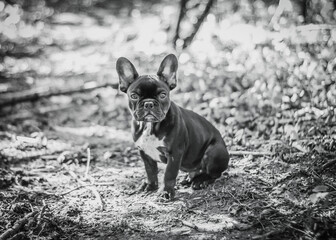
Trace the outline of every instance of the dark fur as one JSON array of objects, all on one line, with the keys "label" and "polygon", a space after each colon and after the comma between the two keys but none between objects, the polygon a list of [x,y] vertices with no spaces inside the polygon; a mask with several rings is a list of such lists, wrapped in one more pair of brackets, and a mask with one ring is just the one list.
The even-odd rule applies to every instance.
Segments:
[{"label": "dark fur", "polygon": [[[175,193],[174,188],[179,169],[189,172],[189,181],[194,189],[198,189],[212,183],[216,178],[220,177],[222,172],[228,168],[229,156],[224,142],[218,130],[209,122],[206,119],[194,112],[180,107],[170,100],[169,95],[170,90],[176,87],[177,79],[177,58],[173,55],[168,55],[161,64],[157,75],[152,76],[148,75],[139,76],[134,67],[126,58],[120,58],[117,63],[117,70],[119,75],[121,90],[128,94],[129,100],[129,106],[133,116],[133,122],[132,126],[133,138],[135,142],[147,131],[145,122],[150,122],[151,130],[150,134],[158,139],[163,141],[163,146],[159,147],[160,159],[153,159],[142,150],[140,148],[140,154],[144,162],[147,174],[148,181],[142,186],[142,190],[150,191],[158,189],[157,166],[157,160],[167,164],[164,176],[164,181],[163,192],[168,198],[173,198]],[[132,99],[136,94],[139,99]]]}]

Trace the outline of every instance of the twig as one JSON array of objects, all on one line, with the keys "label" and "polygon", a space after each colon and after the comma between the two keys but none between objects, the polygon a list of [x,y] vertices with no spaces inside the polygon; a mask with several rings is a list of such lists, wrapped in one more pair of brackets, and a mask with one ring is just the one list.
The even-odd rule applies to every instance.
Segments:
[{"label": "twig", "polygon": [[[205,224],[199,223],[201,224],[195,224],[187,221],[181,220],[182,224],[196,230],[196,231],[209,232],[221,232],[224,228],[225,230],[225,223],[222,223],[224,222],[217,224],[219,223],[208,225],[209,224]],[[233,222],[231,227],[230,225],[230,229],[231,228],[235,225],[234,224]]]},{"label": "twig", "polygon": [[193,223],[187,221],[181,220],[182,224],[186,226],[196,230],[199,231],[200,230],[198,226]]},{"label": "twig", "polygon": [[306,153],[310,150],[308,148],[303,146],[297,142],[293,142],[292,144],[292,148],[293,147],[298,150],[304,153]]},{"label": "twig", "polygon": [[277,235],[283,231],[281,230],[275,230],[271,231],[267,233],[261,235],[257,235],[252,237],[253,240],[263,239],[267,239],[269,237],[273,235]]},{"label": "twig", "polygon": [[42,139],[37,138],[22,136],[16,136],[16,138],[18,141],[32,144],[40,144],[41,140]]},{"label": "twig", "polygon": [[333,159],[329,161],[323,165],[322,164],[322,169],[326,169],[336,163],[336,159]]},{"label": "twig", "polygon": [[52,96],[67,95],[79,92],[85,92],[94,90],[98,88],[113,87],[111,88],[118,89],[118,84],[105,83],[103,84],[97,85],[93,85],[89,84],[77,87],[68,88],[70,87],[68,87],[60,89],[53,89],[49,87],[45,87],[31,90],[24,91],[14,94],[13,93],[9,94],[3,94],[0,99],[0,108],[6,106],[28,101],[35,101],[41,98],[47,98]]},{"label": "twig", "polygon": [[[231,197],[235,199],[242,208],[245,208],[243,209],[247,212],[249,207],[245,204],[241,203],[241,201],[229,191],[228,192],[231,196]],[[230,210],[232,206],[231,204],[230,208]]]},{"label": "twig", "polygon": [[276,10],[270,22],[270,24],[274,25],[279,19],[279,18],[285,10],[286,8],[286,3],[287,5],[289,1],[287,0],[280,0],[277,8],[276,9]]},{"label": "twig", "polygon": [[300,229],[294,227],[289,224],[283,224],[286,226],[292,229],[302,233],[308,237],[312,237],[310,234]]},{"label": "twig", "polygon": [[0,240],[5,240],[17,233],[23,226],[25,224],[31,219],[29,218],[34,218],[38,213],[38,211],[33,211],[21,219],[15,222],[14,226],[7,230],[2,234],[0,236]]},{"label": "twig", "polygon": [[155,203],[150,201],[148,201],[147,204],[148,205],[154,208],[158,211],[162,211],[162,207],[161,207]]},{"label": "twig", "polygon": [[31,189],[27,187],[20,185],[16,180],[16,185],[13,186],[13,187],[29,193],[41,194],[42,195],[55,196],[55,194],[47,191],[37,190]]},{"label": "twig", "polygon": [[99,183],[89,184],[81,185],[79,186],[64,192],[60,194],[59,195],[59,196],[63,196],[68,194],[74,191],[78,190],[82,188],[93,186],[112,186],[116,184],[113,182],[107,182],[105,183]]},{"label": "twig", "polygon": [[39,237],[44,230],[46,225],[46,222],[43,222],[41,228],[41,229],[38,234],[37,236]]},{"label": "twig", "polygon": [[104,202],[102,198],[96,188],[93,186],[88,185],[78,177],[76,173],[75,173],[71,170],[69,168],[66,164],[63,164],[64,167],[67,171],[77,182],[85,187],[91,191],[95,196],[95,197],[98,201],[100,208],[100,210],[104,210]]},{"label": "twig", "polygon": [[244,151],[229,151],[229,154],[235,156],[247,155],[258,156],[270,156],[274,154],[271,152],[260,152]]},{"label": "twig", "polygon": [[40,212],[39,213],[37,220],[38,218],[38,222],[40,222],[44,214],[45,210],[47,207],[46,202],[45,204],[45,200],[42,200],[43,204],[43,206]]},{"label": "twig", "polygon": [[83,178],[87,179],[88,177],[89,172],[90,164],[91,157],[90,148],[87,148],[87,162],[86,166],[85,177]]},{"label": "twig", "polygon": [[[51,154],[49,155],[44,155],[40,157],[44,160],[57,160],[57,159],[59,155],[60,154]],[[37,169],[32,169],[32,171],[45,172],[55,171],[54,170],[56,169],[44,168],[41,168]]]},{"label": "twig", "polygon": [[[47,207],[47,206],[44,200],[43,201],[43,206],[37,217],[37,223],[35,228],[39,227],[41,224],[44,214],[45,210]],[[45,221],[44,223],[43,221],[41,228],[41,229],[38,234],[39,237],[40,235],[43,231],[46,225]]]},{"label": "twig", "polygon": [[59,196],[63,196],[75,191],[80,189],[83,188],[91,186],[93,186],[93,184],[88,184],[86,185],[81,185],[77,187],[70,190],[64,192],[60,194],[59,195]]}]

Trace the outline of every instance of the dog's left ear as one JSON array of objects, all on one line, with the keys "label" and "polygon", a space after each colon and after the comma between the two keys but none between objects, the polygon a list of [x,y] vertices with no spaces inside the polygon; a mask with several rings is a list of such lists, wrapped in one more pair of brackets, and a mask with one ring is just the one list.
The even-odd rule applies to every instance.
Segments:
[{"label": "dog's left ear", "polygon": [[178,61],[175,55],[174,54],[170,54],[166,56],[161,63],[158,71],[157,74],[159,76],[160,80],[166,82],[171,90],[175,88],[177,84],[177,77]]}]

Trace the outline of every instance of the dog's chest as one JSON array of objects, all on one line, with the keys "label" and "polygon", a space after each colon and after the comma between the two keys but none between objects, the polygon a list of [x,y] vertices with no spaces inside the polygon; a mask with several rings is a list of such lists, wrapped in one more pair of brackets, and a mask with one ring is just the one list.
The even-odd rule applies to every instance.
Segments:
[{"label": "dog's chest", "polygon": [[143,151],[146,155],[150,156],[153,160],[160,162],[160,155],[162,155],[161,151],[159,149],[165,147],[163,139],[159,139],[153,134],[151,134],[151,130],[150,125],[146,126],[141,135],[135,143],[138,148]]}]

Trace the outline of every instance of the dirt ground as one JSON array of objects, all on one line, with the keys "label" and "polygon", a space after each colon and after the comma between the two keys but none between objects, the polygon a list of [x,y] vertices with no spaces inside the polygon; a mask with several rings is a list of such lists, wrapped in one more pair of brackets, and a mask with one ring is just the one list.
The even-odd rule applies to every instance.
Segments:
[{"label": "dirt ground", "polygon": [[[229,169],[212,185],[203,190],[193,190],[177,184],[176,200],[169,202],[161,201],[155,192],[148,194],[136,191],[146,176],[143,163],[131,138],[129,113],[124,95],[111,87],[30,101],[1,108],[0,127],[0,239],[207,239],[336,239],[336,175],[336,134],[335,115],[326,115],[314,109],[294,106],[278,112],[260,105],[259,101],[247,95],[236,95],[244,84],[241,73],[222,73],[209,59],[204,66],[198,58],[187,58],[193,56],[192,49],[182,54],[181,73],[179,89],[172,93],[173,99],[181,105],[194,110],[208,118],[222,133],[231,154]],[[80,86],[106,82],[117,83],[114,63],[119,56],[127,56],[138,47],[144,47],[148,52],[137,51],[132,56],[142,73],[148,71],[154,73],[164,55],[172,51],[158,36],[152,40],[150,47],[146,46],[147,37],[169,22],[169,12],[177,4],[164,2],[153,7],[156,12],[164,6],[166,15],[161,16],[161,25],[154,25],[144,33],[134,33],[133,30],[149,21],[156,22],[159,18],[157,14],[147,13],[138,18],[138,12],[112,3],[68,12],[64,10],[68,5],[57,6],[62,10],[47,18],[42,29],[35,25],[35,35],[19,56],[7,54],[3,64],[9,70],[3,73],[0,88],[6,86],[2,99],[21,91],[49,87]],[[236,55],[235,65],[240,67],[238,59],[245,53],[241,52]],[[190,83],[195,77],[205,79],[196,84]],[[161,164],[159,175],[161,180],[165,166]],[[250,101],[257,101],[255,108],[248,107]],[[272,89],[269,96],[276,98],[276,94]],[[178,182],[182,180],[184,173],[180,172]],[[22,42],[18,41],[16,47],[22,46]],[[335,112],[334,108],[330,109],[326,113]],[[129,14],[135,18],[130,22]],[[298,109],[305,110],[298,115]]]},{"label": "dirt ground", "polygon": [[[176,199],[171,202],[161,202],[156,193],[147,194],[137,192],[140,183],[145,180],[144,166],[130,137],[129,127],[122,128],[89,126],[80,128],[63,126],[47,132],[41,139],[48,139],[46,144],[42,141],[33,144],[7,137],[2,143],[11,142],[12,156],[21,156],[16,151],[36,153],[37,149],[62,149],[61,153],[46,154],[41,157],[24,157],[20,160],[13,158],[9,161],[3,162],[1,170],[1,232],[11,227],[18,220],[33,211],[37,211],[37,216],[21,229],[15,239],[196,239],[333,239],[335,235],[334,221],[335,205],[334,169],[326,168],[320,169],[324,159],[311,154],[287,153],[292,156],[284,161],[278,156],[232,156],[229,169],[220,179],[206,189],[197,191],[177,185]],[[86,164],[89,147],[90,163],[89,172],[86,176]],[[164,167],[162,163],[159,176],[161,180]],[[81,116],[79,112],[72,112],[71,116]],[[113,125],[120,126],[125,123],[116,121]],[[179,181],[183,178],[183,173],[179,174]],[[86,109],[85,105],[78,110]],[[48,116],[46,120],[54,117]]]}]

